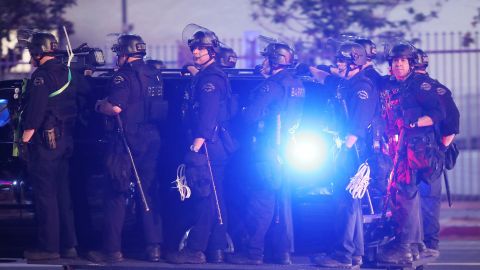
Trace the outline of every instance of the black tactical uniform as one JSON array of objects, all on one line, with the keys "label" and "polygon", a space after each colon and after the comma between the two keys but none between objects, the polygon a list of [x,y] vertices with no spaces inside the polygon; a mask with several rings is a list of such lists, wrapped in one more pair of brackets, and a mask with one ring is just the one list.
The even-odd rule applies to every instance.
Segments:
[{"label": "black tactical uniform", "polygon": [[[420,217],[420,205],[417,184],[421,181],[429,182],[438,177],[441,172],[442,162],[441,154],[438,148],[438,142],[435,136],[435,126],[418,127],[417,122],[420,117],[429,116],[435,125],[441,122],[445,116],[437,94],[430,80],[411,72],[404,81],[397,81],[393,76],[382,91],[384,113],[387,123],[387,134],[391,143],[391,148],[399,152],[399,164],[390,190],[395,202],[395,207],[393,217],[397,224],[396,241],[393,245],[380,253],[379,260],[393,263],[412,261],[411,245],[422,243],[422,233]],[[393,47],[389,57],[389,61],[403,57],[410,60],[410,67],[413,68],[413,50],[410,45],[401,44]],[[404,132],[403,143],[395,145],[395,137]]]},{"label": "black tactical uniform", "polygon": [[[225,166],[228,156],[220,139],[218,134],[220,125],[227,119],[227,92],[229,88],[226,75],[223,71],[215,62],[203,69],[199,72],[194,79],[192,86],[193,93],[192,94],[193,99],[190,104],[191,118],[191,130],[193,138],[205,138],[206,142],[206,147],[211,164],[219,206],[222,211],[223,225],[220,225],[217,214],[217,203],[213,192],[211,183],[207,184],[205,196],[197,196],[196,190],[192,191],[195,201],[198,217],[190,231],[187,247],[192,250],[206,252],[225,249],[227,245],[226,240],[226,210],[223,195],[223,183]],[[206,154],[204,146],[199,153]],[[210,182],[212,179],[206,179]]]},{"label": "black tactical uniform", "polygon": [[[229,99],[230,88],[227,76],[215,60],[219,52],[219,42],[217,36],[212,32],[204,28],[199,28],[187,41],[196,61],[203,57],[208,57],[204,63],[198,63],[200,70],[193,79],[188,98],[187,132],[190,142],[200,139],[204,139],[204,143],[196,150],[193,142],[185,158],[187,180],[192,192],[192,197],[188,202],[191,207],[188,217],[191,227],[188,235],[187,244],[181,251],[168,254],[167,261],[174,263],[189,263],[198,264],[207,262],[216,263],[224,262],[223,252],[227,247],[226,225],[227,221],[227,211],[224,201],[223,182],[228,155],[222,140],[221,131],[229,117]],[[201,56],[196,56],[197,51],[202,51]],[[205,49],[207,54],[202,54]]]},{"label": "black tactical uniform", "polygon": [[248,181],[249,189],[246,220],[249,236],[247,246],[247,254],[236,254],[230,258],[230,262],[238,264],[261,264],[263,260],[267,231],[272,230],[272,254],[274,262],[282,264],[291,264],[289,255],[293,248],[293,233],[289,189],[287,176],[282,167],[284,157],[283,153],[286,146],[292,139],[301,119],[305,94],[303,83],[289,71],[284,68],[293,62],[293,52],[287,45],[278,43],[270,43],[262,54],[268,59],[271,70],[275,68],[277,72],[267,78],[260,86],[255,89],[245,112],[245,121],[251,125],[250,133],[251,137],[248,156],[249,174]]},{"label": "black tactical uniform", "polygon": [[365,161],[368,155],[366,151],[367,131],[372,122],[378,103],[378,93],[374,84],[367,76],[367,70],[360,70],[362,65],[366,63],[366,53],[363,47],[354,43],[343,43],[339,49],[339,57],[343,58],[347,64],[349,70],[355,65],[360,71],[351,78],[342,80],[337,87],[337,98],[339,98],[343,119],[339,132],[342,138],[348,135],[354,135],[357,139],[356,144],[351,148],[343,146],[336,160],[336,167],[335,192],[338,206],[335,227],[338,238],[332,247],[329,256],[314,257],[314,262],[323,267],[348,267],[361,264],[361,258],[364,254],[363,221],[361,200],[352,198],[351,194],[345,190],[352,176],[356,174],[360,162]]},{"label": "black tactical uniform", "polygon": [[[135,161],[150,210],[148,213],[144,211],[143,204],[139,198],[137,204],[141,208],[143,229],[147,246],[162,243],[162,234],[161,219],[158,207],[157,161],[160,148],[160,136],[157,127],[145,120],[145,97],[137,73],[145,72],[148,67],[141,59],[123,65],[113,76],[108,101],[113,105],[122,108],[121,118],[124,126],[125,134]],[[132,175],[124,168],[116,167],[112,170],[125,170],[127,178],[121,179],[112,179],[112,186],[106,199],[104,237],[104,249],[108,252],[121,251],[121,236],[125,213],[125,201]],[[118,137],[114,139],[113,151],[124,153],[123,144]],[[118,166],[126,166],[130,168],[129,162],[122,164],[111,164]]]},{"label": "black tactical uniform", "polygon": [[[383,136],[385,125],[380,113],[380,106],[378,106],[374,118],[369,129],[368,135],[366,139],[367,145],[367,151],[370,150],[368,155],[370,170],[370,174],[371,178],[369,186],[369,193],[373,208],[375,213],[380,213],[383,208],[383,201],[386,193],[388,172],[389,173],[391,165],[391,159],[386,153],[386,145]],[[381,85],[385,78],[376,70],[373,64],[373,59],[375,59],[377,54],[376,44],[372,40],[363,38],[357,38],[354,42],[363,46],[366,51],[367,63],[363,68],[364,74],[369,78],[376,88],[378,90],[382,88]]]},{"label": "black tactical uniform", "polygon": [[[438,250],[440,228],[440,224],[439,220],[440,216],[442,182],[440,177],[430,182],[422,181],[419,184],[419,188],[421,203],[421,208],[423,224],[423,240],[427,248],[431,249]],[[430,80],[433,89],[438,95],[440,99],[440,102],[446,114],[446,118],[439,125],[438,135],[442,137],[460,133],[459,132],[459,120],[460,116],[459,111],[453,99],[451,91],[445,86],[436,80],[432,79],[426,72],[428,65],[428,57],[422,50],[418,49],[417,50],[416,70],[425,72],[416,76],[425,76],[427,80]]]},{"label": "black tactical uniform", "polygon": [[[77,112],[76,103],[76,91],[71,82],[71,74],[69,69],[57,59],[51,59],[42,64],[38,60],[39,66],[32,75],[28,89],[26,107],[24,112],[22,125],[24,130],[35,130],[34,134],[29,143],[30,156],[27,166],[29,177],[33,187],[36,212],[36,217],[38,224],[38,248],[53,256],[44,256],[38,253],[26,251],[25,256],[29,259],[51,259],[58,256],[58,252],[62,251],[62,256],[77,256],[74,248],[77,244],[74,225],[69,186],[69,161],[73,148],[73,142],[72,135]],[[35,58],[35,46],[41,46],[51,48],[56,42],[52,34],[38,33],[33,36],[32,43],[29,47],[33,58]],[[42,54],[41,59],[46,55]]]},{"label": "black tactical uniform", "polygon": [[[143,230],[147,256],[149,261],[158,261],[160,257],[160,245],[162,241],[162,220],[160,214],[158,195],[158,165],[160,149],[160,140],[159,127],[152,123],[147,106],[148,96],[155,86],[149,86],[145,78],[147,74],[151,77],[156,77],[149,73],[154,72],[151,67],[147,66],[141,58],[145,55],[145,44],[139,36],[133,35],[121,35],[113,49],[119,57],[126,56],[134,61],[124,63],[113,75],[106,101],[113,106],[117,106],[122,110],[119,116],[121,120],[125,136],[132,153],[150,211],[146,212],[139,191],[136,195],[136,204],[142,220]],[[122,231],[125,218],[126,200],[130,187],[130,181],[135,182],[131,164],[120,134],[117,129],[111,136],[111,142],[107,155],[107,167],[111,178],[105,193],[105,206],[103,236],[103,245],[104,257],[94,253],[89,255],[91,259],[95,261],[101,260],[122,261],[121,247]]]}]

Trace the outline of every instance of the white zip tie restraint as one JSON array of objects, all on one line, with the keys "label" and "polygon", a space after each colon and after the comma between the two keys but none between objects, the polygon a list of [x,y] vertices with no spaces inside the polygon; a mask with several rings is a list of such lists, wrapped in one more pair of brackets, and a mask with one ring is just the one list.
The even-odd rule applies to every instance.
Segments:
[{"label": "white zip tie restraint", "polygon": [[183,201],[191,196],[191,191],[190,187],[189,187],[186,179],[185,172],[186,165],[184,164],[180,164],[177,168],[177,175],[176,180],[175,180],[170,183],[174,183],[176,184],[175,188],[179,191],[181,201]]},{"label": "white zip tie restraint", "polygon": [[72,59],[73,59],[74,55],[72,47],[69,39],[69,35],[68,34],[65,26],[63,26],[63,29],[66,37],[67,43],[66,48],[68,56],[68,59],[67,66],[70,67]]},{"label": "white zip tie restraint", "polygon": [[347,186],[346,188],[352,196],[352,198],[356,199],[360,199],[363,198],[369,184],[370,176],[370,168],[368,164],[368,162],[363,162],[359,167],[356,174],[352,177],[351,178],[350,182]]}]

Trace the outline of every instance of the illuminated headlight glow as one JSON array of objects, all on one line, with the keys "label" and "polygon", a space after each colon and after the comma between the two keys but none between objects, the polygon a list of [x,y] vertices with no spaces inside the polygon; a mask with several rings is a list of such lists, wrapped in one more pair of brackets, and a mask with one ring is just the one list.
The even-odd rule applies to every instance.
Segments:
[{"label": "illuminated headlight glow", "polygon": [[325,162],[328,151],[328,146],[324,139],[319,134],[311,133],[301,133],[296,135],[294,140],[291,141],[287,147],[287,160],[289,165],[296,169],[304,171],[311,171],[319,169],[323,164]]}]

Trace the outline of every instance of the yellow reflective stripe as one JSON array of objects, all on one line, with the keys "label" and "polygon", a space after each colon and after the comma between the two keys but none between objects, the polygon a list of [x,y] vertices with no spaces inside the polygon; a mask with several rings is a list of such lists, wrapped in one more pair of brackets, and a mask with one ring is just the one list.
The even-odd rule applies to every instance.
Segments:
[{"label": "yellow reflective stripe", "polygon": [[59,89],[56,91],[50,94],[49,93],[49,98],[54,97],[62,93],[69,85],[71,81],[71,71],[69,67],[68,79],[67,83]]}]

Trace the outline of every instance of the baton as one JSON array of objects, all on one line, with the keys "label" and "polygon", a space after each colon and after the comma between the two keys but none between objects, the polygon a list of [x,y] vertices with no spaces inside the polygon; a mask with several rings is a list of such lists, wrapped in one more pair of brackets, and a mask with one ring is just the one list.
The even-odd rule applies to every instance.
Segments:
[{"label": "baton", "polygon": [[117,113],[116,118],[119,128],[120,134],[125,148],[127,152],[134,172],[134,177],[135,175],[137,185],[142,201],[144,205],[145,209],[146,212],[150,211],[145,195],[143,190],[142,185],[133,157],[132,153],[125,136],[123,128],[123,124],[121,119],[119,115]]},{"label": "baton", "polygon": [[451,208],[453,204],[451,199],[451,195],[450,190],[449,181],[446,169],[444,169],[443,172],[444,180],[446,191],[447,199],[449,207]]},{"label": "baton", "polygon": [[219,201],[213,174],[210,160],[207,147],[206,142],[204,142],[205,153],[206,155],[208,168],[209,168],[210,177],[211,179],[213,192],[216,204],[217,212],[220,226],[221,225],[223,225],[223,221],[222,214]]}]

